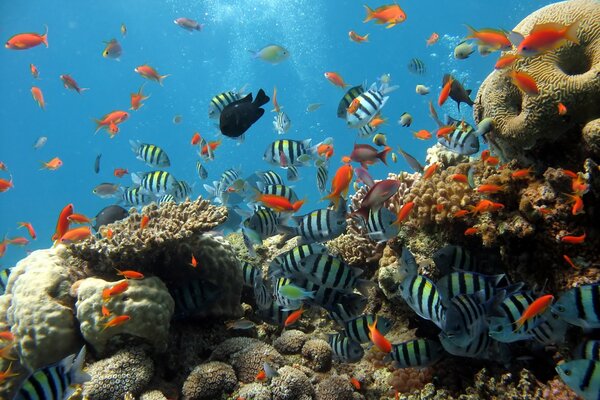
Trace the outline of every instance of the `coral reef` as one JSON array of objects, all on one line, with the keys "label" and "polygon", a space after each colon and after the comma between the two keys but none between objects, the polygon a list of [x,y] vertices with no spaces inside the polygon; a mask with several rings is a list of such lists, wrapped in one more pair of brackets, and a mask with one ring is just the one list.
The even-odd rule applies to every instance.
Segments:
[{"label": "coral reef", "polygon": [[[594,0],[577,0],[553,4],[542,8],[525,18],[513,30],[526,36],[535,25],[548,22],[567,24],[579,20],[580,24],[577,34],[580,44],[568,43],[553,51],[547,52],[536,57],[523,57],[515,62],[512,69],[529,73],[536,81],[539,88],[539,95],[524,94],[512,84],[509,77],[502,71],[494,71],[483,82],[475,99],[474,112],[476,123],[490,116],[494,121],[494,129],[487,137],[502,149],[505,157],[523,160],[529,157],[552,162],[557,159],[557,151],[561,153],[560,159],[565,160],[564,152],[570,152],[582,162],[581,156],[598,156],[597,120],[600,116],[600,111],[597,106],[600,101],[600,82],[597,78],[600,70],[600,10]],[[562,102],[569,110],[563,117],[557,113],[557,102]],[[581,127],[586,133],[582,138]],[[557,143],[569,144],[563,146]]]},{"label": "coral reef", "polygon": [[461,163],[468,163],[470,159],[469,156],[465,156],[455,152],[449,150],[441,144],[437,143],[427,149],[426,160],[426,165],[431,165],[437,163],[446,168],[451,166],[455,166]]},{"label": "coral reef", "polygon": [[327,247],[332,254],[340,256],[346,263],[352,266],[363,266],[377,261],[381,256],[381,252],[384,246],[376,243],[370,239],[365,235],[360,235],[350,232],[341,235],[327,243]]},{"label": "coral reef", "polygon": [[273,396],[273,400],[309,400],[313,399],[315,395],[315,391],[307,376],[299,369],[286,365],[278,370],[278,376],[273,377],[270,384]]},{"label": "coral reef", "polygon": [[243,386],[238,393],[238,398],[250,399],[255,400],[272,400],[272,394],[270,388],[259,383],[252,383]]},{"label": "coral reef", "polygon": [[153,390],[151,391],[145,392],[140,395],[139,400],[167,400],[167,398],[161,391],[157,390]]},{"label": "coral reef", "polygon": [[[119,295],[113,296],[107,301],[103,300],[102,291],[113,286],[117,282],[109,282],[96,278],[88,278],[78,282],[76,310],[81,332],[85,339],[99,354],[103,354],[111,347],[119,347],[123,345],[122,335],[142,338],[160,353],[166,349],[169,330],[169,325],[174,309],[174,303],[166,287],[161,280],[155,277],[150,277],[139,280],[129,280],[127,290]],[[105,328],[106,324],[115,316],[129,315],[130,320],[118,326]],[[101,310],[103,305],[111,312],[111,316],[104,317]],[[112,340],[113,346],[108,345]]]},{"label": "coral reef", "polygon": [[338,375],[336,376],[332,376],[320,382],[319,383],[316,388],[316,399],[321,400],[350,400],[354,399],[354,389],[350,382],[350,380]]},{"label": "coral reef", "polygon": [[281,335],[274,340],[273,345],[280,353],[285,354],[296,354],[300,353],[304,345],[309,338],[304,332],[297,330],[292,329],[284,331]]},{"label": "coral reef", "polygon": [[218,398],[234,391],[237,385],[237,379],[233,368],[229,365],[222,362],[214,361],[199,365],[193,370],[185,381],[182,388],[183,399],[188,400],[208,400]]},{"label": "coral reef", "polygon": [[317,372],[326,372],[331,368],[332,362],[332,350],[329,344],[325,340],[319,339],[311,339],[306,342],[302,348],[301,353],[305,361],[305,365]]}]

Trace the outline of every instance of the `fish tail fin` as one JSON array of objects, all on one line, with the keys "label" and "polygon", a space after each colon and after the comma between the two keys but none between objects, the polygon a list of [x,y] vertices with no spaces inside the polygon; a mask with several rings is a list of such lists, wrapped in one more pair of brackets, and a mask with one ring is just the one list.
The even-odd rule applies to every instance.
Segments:
[{"label": "fish tail fin", "polygon": [[371,21],[374,17],[374,12],[369,6],[365,4],[364,6],[367,14],[363,22],[364,23]]},{"label": "fish tail fin", "polygon": [[253,59],[254,58],[258,58],[258,52],[254,50],[250,50],[248,49],[247,51],[252,54]]},{"label": "fish tail fin", "polygon": [[365,42],[369,42],[368,37],[369,37],[369,33],[368,32],[365,36],[364,34],[364,40]]},{"label": "fish tail fin", "polygon": [[79,88],[79,90],[77,90],[78,94],[80,94],[85,91],[89,90],[89,88]]},{"label": "fish tail fin", "polygon": [[262,106],[270,101],[270,99],[266,94],[263,89],[260,89],[255,98],[253,104],[258,107]]},{"label": "fish tail fin", "polygon": [[337,210],[341,196],[340,195],[335,193],[335,191],[331,191],[333,192],[321,199],[322,200],[330,200],[334,205],[334,209]]},{"label": "fish tail fin", "polygon": [[387,146],[382,151],[377,154],[377,158],[379,158],[387,167],[387,162],[386,158],[387,154],[391,151],[391,147]]},{"label": "fish tail fin", "polygon": [[475,36],[477,33],[477,31],[471,26],[467,24],[465,24],[465,26],[468,30],[469,31],[469,35],[464,38],[466,39],[470,39],[475,38]]},{"label": "fish tail fin", "polygon": [[45,26],[45,33],[41,36],[42,42],[46,47],[47,48],[49,47],[47,38],[48,34],[48,27],[47,25],[43,25]]},{"label": "fish tail fin", "polygon": [[580,44],[579,40],[577,36],[577,32],[582,18],[578,18],[580,19],[575,20],[572,24],[567,27],[566,26],[564,37],[565,39],[570,41],[576,44]]},{"label": "fish tail fin", "polygon": [[302,206],[305,202],[306,200],[305,199],[297,201],[292,204],[292,209],[293,207],[294,212],[297,212]]},{"label": "fish tail fin", "polygon": [[92,119],[96,125],[96,129],[94,133],[95,134],[100,130],[101,130],[103,126],[101,121],[98,119]]},{"label": "fish tail fin", "polygon": [[161,75],[158,77],[158,81],[161,86],[163,86],[163,83],[162,83],[164,79],[170,76],[170,74],[165,74],[167,75]]}]

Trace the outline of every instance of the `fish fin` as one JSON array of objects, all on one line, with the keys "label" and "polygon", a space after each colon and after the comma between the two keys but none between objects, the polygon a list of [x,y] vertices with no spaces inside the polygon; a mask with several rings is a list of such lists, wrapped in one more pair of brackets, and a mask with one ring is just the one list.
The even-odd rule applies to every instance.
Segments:
[{"label": "fish fin", "polygon": [[465,26],[468,30],[469,31],[469,35],[465,37],[465,40],[475,38],[476,33],[477,35],[477,30],[471,26],[467,24],[465,24]]},{"label": "fish fin", "polygon": [[517,47],[519,46],[522,41],[523,41],[524,37],[521,33],[515,31],[511,31],[508,35],[508,38],[513,45]]},{"label": "fish fin", "polygon": [[143,172],[138,172],[134,173],[131,173],[130,176],[134,185],[138,185],[140,184],[144,174]]},{"label": "fish fin", "polygon": [[472,89],[468,89],[464,91],[466,92],[469,97],[472,92]]},{"label": "fish fin", "polygon": [[382,151],[377,154],[377,158],[379,158],[387,167],[387,162],[386,158],[387,154],[391,151],[391,147],[387,146],[386,146],[383,151]]},{"label": "fish fin", "polygon": [[389,86],[385,84],[382,84],[381,88],[380,86],[380,92],[384,95],[386,95],[398,89],[399,87],[399,85]]},{"label": "fish fin", "polygon": [[[256,96],[256,97],[253,103],[256,107],[260,107],[269,102],[270,98],[266,95],[263,89],[260,89]],[[262,110],[261,117],[263,113],[264,115],[264,110]]]},{"label": "fish fin", "polygon": [[47,34],[48,36],[48,26],[46,25],[44,25],[45,29],[45,33],[41,36],[42,40],[42,42],[46,47],[46,48],[50,47],[48,45]]},{"label": "fish fin", "polygon": [[364,4],[365,10],[367,14],[363,22],[364,23],[371,21],[374,17],[374,11],[369,6],[365,5]]},{"label": "fish fin", "polygon": [[567,28],[564,35],[565,39],[566,39],[576,44],[580,44],[579,40],[577,36],[577,31],[579,27],[581,20],[581,18],[579,18],[570,25]]}]

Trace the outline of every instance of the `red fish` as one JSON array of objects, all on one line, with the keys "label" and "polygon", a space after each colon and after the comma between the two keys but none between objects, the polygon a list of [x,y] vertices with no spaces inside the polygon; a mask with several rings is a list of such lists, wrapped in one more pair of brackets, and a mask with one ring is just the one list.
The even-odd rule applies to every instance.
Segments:
[{"label": "red fish", "polygon": [[493,156],[489,156],[485,159],[484,163],[491,166],[495,166],[499,164],[500,161],[498,157]]},{"label": "red fish", "polygon": [[422,129],[417,132],[413,132],[413,136],[418,139],[423,140],[428,140],[432,138],[432,134],[428,131],[424,129]]},{"label": "red fish", "polygon": [[45,103],[44,99],[43,94],[40,88],[35,86],[32,86],[31,91],[33,99],[34,99],[40,108],[45,109]]},{"label": "red fish", "polygon": [[125,175],[130,173],[128,171],[127,169],[119,168],[115,168],[114,171],[114,176],[120,178],[121,178]]},{"label": "red fish", "polygon": [[468,178],[466,175],[462,174],[454,174],[450,176],[451,180],[455,182],[468,183]]},{"label": "red fish", "polygon": [[56,170],[62,166],[63,164],[62,160],[58,157],[54,157],[54,158],[47,162],[41,162],[43,167],[39,169],[41,169]]},{"label": "red fish", "polygon": [[263,381],[267,379],[267,375],[263,368],[255,377],[255,380],[259,381]]},{"label": "red fish", "polygon": [[51,239],[54,241],[58,240],[68,231],[70,222],[68,218],[73,212],[74,208],[72,202],[63,208],[60,213],[58,218],[56,227],[53,235]]},{"label": "red fish", "polygon": [[469,211],[467,210],[461,209],[453,214],[454,217],[456,218],[460,218],[464,217],[469,214]]},{"label": "red fish", "polygon": [[171,75],[161,75],[152,67],[148,65],[140,65],[133,70],[143,77],[150,80],[157,82],[162,86],[162,81],[167,77]]},{"label": "red fish", "polygon": [[423,179],[426,180],[430,178],[434,175],[437,170],[439,166],[439,163],[436,162],[426,168],[423,175]]},{"label": "red fish", "polygon": [[513,330],[515,331],[519,330],[527,321],[535,317],[544,313],[552,303],[554,299],[554,295],[545,295],[538,298],[525,309],[519,319],[515,321],[516,328]]},{"label": "red fish", "polygon": [[565,254],[566,255],[563,255],[564,260],[574,269],[576,270],[580,270],[581,268],[575,265],[574,263],[569,256]]},{"label": "red fish", "polygon": [[439,39],[439,34],[438,34],[435,32],[434,31],[426,41],[426,46],[430,46],[436,43]]},{"label": "red fish", "polygon": [[111,315],[111,313],[109,309],[103,304],[101,308],[102,317],[105,318]]},{"label": "red fish", "polygon": [[359,382],[355,377],[351,377],[350,382],[352,385],[356,390],[360,390],[361,388],[360,380]]},{"label": "red fish", "polygon": [[30,234],[31,239],[35,240],[37,237],[36,233],[33,226],[30,222],[19,222],[17,223],[19,227],[20,228],[24,227],[28,230],[29,236]]},{"label": "red fish", "polygon": [[356,33],[355,31],[351,30],[348,34],[350,40],[355,42],[357,43],[361,43],[368,42],[368,38],[369,34],[362,36]]},{"label": "red fish", "polygon": [[102,292],[102,297],[104,301],[106,301],[110,299],[110,297],[118,295],[123,293],[128,289],[129,285],[128,280],[124,280],[111,287],[107,288],[105,288]]},{"label": "red fish", "polygon": [[584,176],[577,175],[576,176],[572,181],[572,189],[574,193],[581,196],[585,194],[589,191],[589,183],[588,185],[583,177]]},{"label": "red fish", "polygon": [[265,194],[258,192],[256,198],[256,200],[261,202],[265,206],[275,211],[280,212],[289,212],[291,211],[296,212],[300,209],[303,204],[305,200],[300,200],[292,204],[286,197],[275,195],[269,194]]},{"label": "red fish", "polygon": [[406,19],[406,13],[402,10],[398,4],[391,4],[389,5],[384,5],[379,7],[374,10],[369,7],[365,5],[366,12],[367,14],[365,19],[363,22],[365,23],[375,19],[377,24],[387,24],[386,28],[391,28],[400,23],[404,22]]},{"label": "red fish", "polygon": [[559,102],[557,106],[559,116],[563,116],[567,114],[568,111],[566,106],[561,102]]},{"label": "red fish", "polygon": [[351,165],[345,164],[338,168],[334,177],[332,181],[331,191],[329,195],[326,196],[321,200],[328,199],[334,202],[336,210],[338,207],[340,198],[346,196],[348,192],[350,183],[351,183],[353,176],[353,169]]},{"label": "red fish", "polygon": [[194,255],[192,253],[190,265],[194,268],[197,268],[198,263]]},{"label": "red fish", "polygon": [[481,160],[485,162],[490,156],[490,150],[489,150],[485,149],[487,150],[482,151],[481,156]]},{"label": "red fish", "polygon": [[195,132],[192,137],[190,142],[192,146],[193,145],[197,145],[200,142],[201,138],[200,134],[197,132]]},{"label": "red fish", "polygon": [[467,25],[469,31],[469,35],[465,38],[470,39],[475,39],[491,48],[495,50],[500,50],[504,51],[512,49],[512,44],[504,32],[500,30],[494,29],[482,29],[478,31],[472,27]]},{"label": "red fish", "polygon": [[348,114],[354,114],[359,109],[360,103],[360,99],[358,98],[354,98],[356,99],[353,99],[346,111],[347,111]]},{"label": "red fish", "polygon": [[67,217],[70,223],[86,224],[85,223],[91,224],[93,222],[88,217],[82,214],[81,214],[74,213]]},{"label": "red fish", "polygon": [[9,341],[13,341],[15,337],[14,336],[11,331],[4,331],[0,332],[0,339]]},{"label": "red fish", "polygon": [[442,106],[448,98],[449,96],[454,79],[451,76],[443,87],[438,99],[438,106]]},{"label": "red fish", "polygon": [[569,198],[569,202],[573,202],[572,211],[572,215],[577,215],[585,213],[584,208],[584,204],[582,199],[580,195],[574,194],[576,195],[572,195],[566,194]]},{"label": "red fish", "polygon": [[567,235],[563,236],[560,238],[561,242],[569,244],[580,244],[584,242],[586,237],[585,233],[581,234],[583,235],[577,236]]},{"label": "red fish", "polygon": [[120,270],[115,268],[117,272],[117,274],[122,276],[126,279],[140,280],[144,278],[143,274],[137,271],[129,270]]},{"label": "red fish", "polygon": [[151,96],[144,96],[143,91],[144,84],[142,84],[137,93],[131,93],[130,96],[130,103],[131,105],[130,110],[138,110],[145,104],[141,103],[150,97]]},{"label": "red fish", "polygon": [[511,173],[511,177],[514,179],[518,179],[529,178],[532,171],[532,167],[528,167],[530,168],[522,169],[518,170]]},{"label": "red fish", "polygon": [[27,238],[23,237],[14,237],[16,238],[7,239],[6,242],[10,244],[22,246],[28,245],[29,241]]},{"label": "red fish", "polygon": [[127,315],[120,315],[114,317],[104,324],[104,326],[102,330],[104,330],[111,327],[116,327],[121,325],[127,322],[131,319],[131,317]]},{"label": "red fish", "polygon": [[5,371],[0,371],[0,383],[3,383],[6,379],[20,375],[18,374],[20,373],[13,372],[12,369],[12,363],[11,361]]},{"label": "red fish", "polygon": [[378,152],[376,148],[367,144],[355,144],[352,152],[350,155],[350,159],[355,162],[359,162],[363,168],[364,168],[375,163],[378,158],[381,161],[387,166],[386,156],[389,151],[391,151],[391,148],[386,146],[381,152]]},{"label": "red fish", "polygon": [[129,115],[126,111],[117,110],[109,113],[105,115],[100,119],[96,119],[94,120],[97,125],[95,133],[100,129],[109,127],[111,124],[117,125],[127,120]]},{"label": "red fish", "polygon": [[332,144],[324,143],[317,146],[317,154],[321,157],[325,156],[324,157],[328,160],[334,153],[334,148]]},{"label": "red fish", "polygon": [[516,54],[508,54],[499,58],[496,63],[494,67],[494,68],[499,70],[502,69],[506,68],[513,64],[516,60],[520,58],[520,56]]},{"label": "red fish", "polygon": [[90,227],[86,226],[85,227],[81,227],[68,230],[61,238],[60,241],[62,243],[73,243],[78,242],[84,240],[92,235]]},{"label": "red fish", "polygon": [[150,217],[147,215],[143,215],[140,222],[140,230],[142,230],[146,228],[150,220]]},{"label": "red fish", "polygon": [[483,199],[478,202],[476,206],[470,206],[471,214],[476,215],[480,213],[496,211],[501,209],[504,208],[504,204],[496,203],[486,199]]},{"label": "red fish", "polygon": [[47,39],[48,29],[45,25],[45,33],[42,35],[35,33],[25,33],[17,34],[13,36],[6,42],[5,47],[9,49],[16,50],[23,50],[31,48],[39,45],[43,43],[48,48],[48,43]]},{"label": "red fish", "polygon": [[438,129],[436,133],[436,138],[445,137],[449,134],[453,132],[456,128],[456,126],[454,125],[446,125],[448,126],[443,126]]},{"label": "red fish", "polygon": [[374,345],[380,350],[385,353],[390,353],[392,350],[392,345],[385,337],[377,328],[377,315],[372,324],[368,324],[369,334],[371,340]]},{"label": "red fish", "polygon": [[14,187],[12,178],[11,176],[10,180],[5,180],[7,179],[0,178],[0,193],[5,192]]},{"label": "red fish", "polygon": [[32,75],[34,79],[38,79],[39,75],[39,71],[37,67],[33,64],[30,64],[30,69],[31,75]]},{"label": "red fish", "polygon": [[304,311],[304,310],[301,306],[301,308],[293,312],[288,316],[284,322],[284,327],[287,327],[295,323],[301,316]]},{"label": "red fish", "polygon": [[339,74],[335,72],[325,72],[324,75],[330,82],[336,86],[341,87],[342,89],[350,85],[346,84],[340,74]]},{"label": "red fish", "polygon": [[535,25],[528,35],[522,39],[517,48],[518,53],[524,56],[535,56],[543,52],[556,49],[568,41],[575,44],[579,44],[577,33],[580,23],[580,19],[578,19],[568,26],[557,23],[545,23]]},{"label": "red fish", "polygon": [[478,231],[479,230],[475,227],[469,227],[464,231],[464,235],[466,236],[470,236],[475,235]]},{"label": "red fish", "polygon": [[397,215],[397,217],[394,223],[393,224],[397,225],[403,222],[407,217],[412,210],[415,204],[413,201],[412,201],[405,203],[401,208]]},{"label": "red fish", "polygon": [[212,152],[213,151],[221,145],[221,140],[217,140],[219,141],[212,141],[203,146],[201,150],[201,154],[202,156],[206,156],[208,155],[208,151],[209,145]]},{"label": "red fish", "polygon": [[507,74],[511,79],[514,85],[518,88],[523,92],[529,95],[535,95],[539,94],[539,90],[537,84],[535,80],[532,76],[525,72],[521,71],[511,70]]},{"label": "red fish", "polygon": [[482,184],[477,187],[476,191],[480,193],[489,194],[493,194],[506,190],[506,186],[504,185],[488,184]]},{"label": "red fish", "polygon": [[78,84],[70,75],[64,74],[60,76],[60,80],[61,79],[65,88],[76,91],[79,95],[80,94],[84,91],[89,90],[89,88],[80,88]]}]

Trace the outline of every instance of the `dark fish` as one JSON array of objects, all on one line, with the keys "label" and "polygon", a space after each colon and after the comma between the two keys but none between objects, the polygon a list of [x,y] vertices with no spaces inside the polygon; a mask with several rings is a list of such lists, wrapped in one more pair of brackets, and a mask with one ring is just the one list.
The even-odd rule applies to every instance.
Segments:
[{"label": "dark fish", "polygon": [[402,154],[406,161],[413,170],[417,172],[422,172],[424,171],[424,167],[411,155],[403,150],[402,148],[398,147],[398,151]]},{"label": "dark fish", "polygon": [[202,313],[222,296],[222,292],[221,287],[206,280],[195,279],[189,280],[177,286],[169,287],[169,291],[175,303],[174,319],[178,319],[195,316]]},{"label": "dark fish", "polygon": [[100,162],[102,154],[98,154],[95,160],[94,166],[94,170],[97,175],[100,171]]},{"label": "dark fish", "polygon": [[241,99],[226,106],[221,113],[220,118],[220,129],[222,134],[226,136],[236,138],[242,135],[256,122],[261,118],[265,111],[260,107],[266,104],[271,99],[265,94],[264,90],[260,89],[254,101],[251,93]]},{"label": "dark fish", "polygon": [[101,226],[113,223],[116,221],[126,218],[129,214],[128,210],[118,205],[111,205],[102,209],[96,216],[94,220],[95,222],[93,227],[97,232]]},{"label": "dark fish", "polygon": [[350,105],[351,102],[365,91],[363,85],[359,85],[354,87],[353,87],[348,90],[340,101],[338,106],[337,113],[337,117],[340,118],[345,119],[347,115],[347,109]]},{"label": "dark fish", "polygon": [[442,276],[449,274],[456,270],[467,271],[477,271],[478,269],[477,260],[473,257],[469,251],[460,246],[448,244],[434,253],[432,258],[436,267]]},{"label": "dark fish", "polygon": [[392,345],[391,357],[395,362],[397,368],[422,368],[434,364],[444,356],[444,350],[439,342],[426,339],[417,339]]},{"label": "dark fish", "polygon": [[409,72],[414,73],[412,74],[422,75],[426,73],[426,67],[425,63],[421,60],[417,58],[416,58],[411,59],[411,60],[407,66]]},{"label": "dark fish", "polygon": [[449,97],[453,99],[457,104],[458,109],[460,110],[460,103],[463,102],[467,104],[472,107],[474,103],[470,98],[471,90],[466,90],[460,82],[450,74],[444,74],[442,82],[442,88],[446,84],[451,77],[452,77],[453,81],[451,85],[450,94],[449,92]]}]

